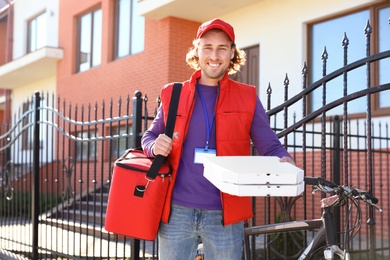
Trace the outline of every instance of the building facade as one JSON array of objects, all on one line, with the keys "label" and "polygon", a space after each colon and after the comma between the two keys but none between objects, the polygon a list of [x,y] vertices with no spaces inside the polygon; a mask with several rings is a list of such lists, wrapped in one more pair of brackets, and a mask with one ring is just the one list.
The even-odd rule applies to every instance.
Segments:
[{"label": "building facade", "polygon": [[[284,77],[288,72],[290,83],[290,93],[294,94],[302,90],[301,69],[306,62],[310,71],[310,82],[317,80],[321,75],[321,56],[325,46],[329,54],[329,69],[335,69],[342,66],[340,53],[343,49],[341,42],[345,32],[350,40],[350,61],[364,57],[364,30],[368,20],[375,33],[371,49],[373,53],[389,48],[389,1],[384,0],[330,1],[309,1],[299,0],[279,1],[261,0],[197,2],[182,0],[168,1],[102,0],[80,1],[74,0],[60,1],[37,0],[33,4],[26,0],[3,0],[0,4],[0,87],[2,91],[2,111],[9,107],[7,117],[16,112],[26,98],[36,91],[47,91],[79,105],[100,100],[108,100],[133,94],[137,89],[155,99],[164,83],[186,80],[193,71],[186,65],[185,55],[191,46],[198,27],[202,22],[217,17],[227,20],[235,27],[238,47],[245,50],[250,58],[247,65],[236,79],[255,85],[264,104],[266,89],[270,83],[278,92],[282,89]],[[374,96],[374,115],[387,116],[390,112],[386,103],[388,92]],[[372,85],[389,80],[384,70],[390,65],[383,63]],[[314,93],[310,109],[315,109],[321,98]],[[273,103],[278,104],[283,101],[284,96],[275,92]],[[351,113],[358,115],[361,111],[358,100]],[[338,97],[341,91],[330,91],[329,99]]]},{"label": "building facade", "polygon": [[[390,50],[390,0],[310,0],[216,0],[212,1],[166,0],[0,0],[0,122],[8,129],[15,115],[21,115],[32,106],[32,97],[36,91],[52,94],[64,103],[54,105],[61,107],[66,123],[61,124],[66,141],[55,137],[54,131],[42,128],[40,152],[46,155],[41,162],[50,169],[46,175],[53,174],[53,186],[61,184],[69,194],[97,189],[109,183],[110,173],[110,164],[119,154],[119,149],[113,152],[104,140],[101,145],[84,142],[84,138],[104,137],[106,125],[93,124],[94,118],[103,119],[110,116],[101,109],[97,109],[87,127],[83,128],[82,115],[88,117],[91,113],[76,109],[103,102],[107,103],[133,97],[136,91],[140,91],[151,100],[157,99],[162,86],[167,83],[186,80],[193,72],[186,63],[185,58],[200,24],[216,17],[228,21],[235,29],[237,46],[247,53],[247,63],[233,79],[255,85],[263,105],[269,104],[268,95],[272,86],[271,108],[300,93],[309,85],[341,67],[370,55]],[[325,86],[308,95],[307,106],[302,110],[302,100],[288,108],[287,116],[276,116],[272,126],[280,132],[302,117],[343,96],[390,82],[390,59],[384,59],[367,67],[358,68],[348,73],[348,93],[343,87],[345,81],[339,78],[321,83]],[[341,160],[343,155],[332,157],[334,149],[330,144],[334,135],[327,135],[332,126],[328,119],[336,115],[344,115],[343,106],[316,115],[310,125],[311,133],[294,132],[285,144],[294,156],[298,166],[304,165],[312,174],[333,173],[336,159]],[[374,183],[379,171],[369,171],[367,164],[374,160],[367,159],[366,149],[367,137],[355,139],[347,145],[351,152],[360,145],[358,156],[350,154],[349,165],[344,161],[337,166],[354,172],[359,184]],[[370,119],[387,123],[390,115],[389,90],[375,93],[368,97],[372,102]],[[32,133],[29,129],[18,144],[15,140],[14,163],[31,164]],[[361,98],[348,102],[348,117],[365,120],[367,112],[367,99]],[[276,219],[276,213],[266,212],[262,203],[257,209],[258,223],[269,223],[271,217]],[[388,215],[381,219],[384,228],[380,230],[388,246]],[[89,176],[94,162],[97,166],[93,169],[102,169],[100,176]],[[383,189],[382,205],[388,205],[388,189]],[[42,113],[41,122],[49,121],[60,124],[55,117],[47,118]],[[301,142],[314,151],[304,154]],[[295,213],[295,218],[301,218],[304,213],[298,208]],[[366,128],[364,124],[352,124],[350,128]],[[156,103],[148,101],[149,111],[153,111]],[[121,133],[117,128],[109,126],[113,133]],[[361,171],[374,173],[367,178]],[[53,156],[56,152],[61,159],[56,161]],[[388,171],[384,170],[383,179],[388,178]],[[377,156],[375,160],[382,162],[384,157]],[[382,190],[384,186],[380,183],[376,190]],[[123,131],[130,132],[127,124]],[[55,192],[63,192],[60,186]],[[27,183],[20,177],[19,182]],[[381,147],[377,150],[389,150]]]}]

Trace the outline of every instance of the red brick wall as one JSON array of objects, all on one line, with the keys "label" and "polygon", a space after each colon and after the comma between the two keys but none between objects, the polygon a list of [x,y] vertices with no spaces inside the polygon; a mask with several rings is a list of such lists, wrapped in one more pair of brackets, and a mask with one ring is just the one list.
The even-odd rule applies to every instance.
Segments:
[{"label": "red brick wall", "polygon": [[[185,60],[185,56],[195,36],[199,23],[171,17],[158,21],[146,19],[145,24],[145,48],[143,52],[116,60],[112,60],[114,11],[114,1],[100,0],[81,1],[77,0],[60,1],[59,36],[59,46],[64,49],[64,59],[58,63],[58,72],[57,91],[62,100],[65,99],[73,104],[78,104],[112,99],[116,102],[119,97],[133,96],[135,91],[139,90],[153,100],[157,97],[162,86],[168,82],[185,80],[194,72],[187,67]],[[75,73],[75,65],[77,33],[77,16],[86,12],[100,5],[103,11],[102,54],[102,62],[100,66],[81,73]]]}]

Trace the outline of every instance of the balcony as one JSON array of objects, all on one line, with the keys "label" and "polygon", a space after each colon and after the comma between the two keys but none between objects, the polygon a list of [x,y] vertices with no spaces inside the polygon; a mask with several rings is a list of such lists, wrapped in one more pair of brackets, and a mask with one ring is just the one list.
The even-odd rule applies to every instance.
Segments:
[{"label": "balcony", "polygon": [[139,13],[148,18],[159,20],[171,16],[201,22],[211,19],[247,6],[248,6],[263,0],[212,0],[214,1],[206,0],[189,1],[187,0],[139,0]]},{"label": "balcony", "polygon": [[40,80],[51,76],[56,75],[57,61],[63,59],[63,50],[58,48],[50,47],[44,47],[26,55],[0,66],[0,88],[10,89],[14,89],[31,82]]}]

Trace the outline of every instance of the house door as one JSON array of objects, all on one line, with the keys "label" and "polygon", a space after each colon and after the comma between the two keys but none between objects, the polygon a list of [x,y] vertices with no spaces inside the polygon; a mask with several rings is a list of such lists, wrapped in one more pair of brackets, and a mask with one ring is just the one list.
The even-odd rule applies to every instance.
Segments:
[{"label": "house door", "polygon": [[244,66],[241,67],[240,71],[235,74],[230,76],[232,79],[240,82],[256,86],[256,92],[259,93],[259,46],[254,46],[252,47],[243,49],[244,52],[245,50],[247,60]]}]

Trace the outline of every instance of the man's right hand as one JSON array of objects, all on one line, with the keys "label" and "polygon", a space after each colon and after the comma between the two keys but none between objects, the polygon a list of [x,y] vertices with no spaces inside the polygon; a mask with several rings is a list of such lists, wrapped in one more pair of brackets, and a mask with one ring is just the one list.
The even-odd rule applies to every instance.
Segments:
[{"label": "man's right hand", "polygon": [[155,141],[155,143],[153,147],[153,154],[157,156],[158,155],[162,155],[165,157],[167,157],[171,151],[172,150],[172,146],[173,140],[178,138],[178,136],[179,136],[177,132],[175,132],[172,139],[166,135],[164,134],[160,134]]}]

